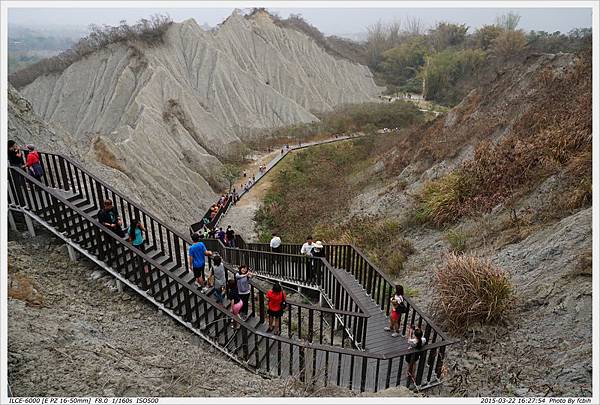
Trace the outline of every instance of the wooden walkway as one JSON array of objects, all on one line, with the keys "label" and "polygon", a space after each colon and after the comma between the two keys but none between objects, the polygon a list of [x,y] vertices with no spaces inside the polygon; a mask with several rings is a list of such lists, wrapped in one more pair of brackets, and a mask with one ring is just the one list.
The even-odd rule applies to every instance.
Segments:
[{"label": "wooden walkway", "polygon": [[[402,384],[410,385],[413,380],[407,376],[407,357],[416,351],[408,348],[405,337],[393,337],[382,329],[387,323],[388,300],[393,283],[351,245],[329,246],[328,259],[319,259],[320,271],[314,286],[334,304],[334,308],[290,302],[282,318],[281,336],[267,333],[265,289],[251,282],[248,320],[242,320],[232,315],[227,305],[219,305],[210,293],[204,294],[194,286],[187,258],[190,240],[167,226],[71,160],[60,154],[39,153],[46,171],[41,183],[17,168],[9,168],[9,215],[23,215],[27,221],[35,220],[110,272],[163,311],[232,359],[258,372],[276,376],[292,376],[316,386],[333,384],[363,391],[374,391]],[[259,273],[279,277],[289,282],[305,285],[309,274],[306,257],[291,253],[272,253],[257,245],[250,249],[228,248],[222,245],[215,246],[228,264],[248,263]],[[409,309],[404,325],[412,322],[422,328],[429,342],[424,348],[415,367],[414,383],[417,390],[439,384],[447,346],[453,343],[407,298]],[[146,251],[142,252],[97,222],[96,215],[105,198],[110,198],[127,224],[134,218],[140,219],[147,231]],[[289,251],[297,251],[298,246],[290,246]],[[9,217],[11,227],[16,222]],[[239,329],[231,328],[237,322]],[[213,240],[206,243],[221,243]]]}]

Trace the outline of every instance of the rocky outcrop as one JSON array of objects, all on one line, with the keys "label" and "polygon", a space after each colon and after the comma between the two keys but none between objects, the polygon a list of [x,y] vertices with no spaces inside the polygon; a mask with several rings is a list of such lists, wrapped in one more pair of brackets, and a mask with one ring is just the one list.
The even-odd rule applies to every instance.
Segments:
[{"label": "rocky outcrop", "polygon": [[379,92],[367,67],[328,54],[305,34],[275,25],[267,13],[256,13],[248,18],[235,11],[216,31],[204,31],[193,19],[171,25],[161,45],[152,47],[138,42],[112,44],[72,64],[61,73],[39,77],[21,90],[39,117],[67,133],[66,144],[76,145],[77,152],[89,161],[98,162],[125,177],[130,184],[127,189],[137,191],[144,206],[160,213],[162,218],[173,223],[181,230],[196,220],[215,196],[217,189],[224,184],[220,174],[223,159],[232,156],[247,137],[262,129],[315,121],[314,112],[331,110],[339,104],[371,101]]}]

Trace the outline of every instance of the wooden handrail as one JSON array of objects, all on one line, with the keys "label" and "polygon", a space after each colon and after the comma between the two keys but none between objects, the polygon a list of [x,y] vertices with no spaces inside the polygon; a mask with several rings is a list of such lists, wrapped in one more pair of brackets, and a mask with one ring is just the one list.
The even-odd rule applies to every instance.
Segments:
[{"label": "wooden handrail", "polygon": [[[26,191],[18,196],[34,202],[34,209],[38,208],[47,215],[54,225],[63,228],[69,223],[61,223],[64,215],[75,215],[75,218],[79,217],[81,222],[90,233],[83,233],[93,240],[92,249],[98,249],[98,254],[103,256],[109,252],[102,244],[108,242],[124,248],[116,256],[108,255],[109,265],[116,263],[119,272],[123,271],[128,272],[129,264],[121,264],[119,259],[126,258],[126,263],[133,258],[138,257],[151,269],[150,282],[153,292],[158,282],[158,292],[169,305],[175,305],[176,311],[185,309],[185,314],[181,312],[173,315],[187,319],[193,317],[191,311],[196,311],[196,322],[200,322],[198,318],[198,308],[202,304],[206,310],[207,306],[218,322],[229,320],[237,322],[242,326],[242,344],[246,345],[244,351],[244,355],[248,355],[248,345],[253,336],[255,347],[249,352],[256,358],[257,368],[261,367],[259,360],[257,345],[264,342],[265,350],[270,350],[270,345],[275,343],[281,347],[282,343],[289,346],[291,355],[293,347],[297,347],[299,351],[298,355],[303,356],[304,350],[309,349],[325,352],[332,355],[350,356],[350,367],[354,367],[355,358],[361,363],[363,380],[360,385],[361,390],[364,390],[364,381],[368,359],[377,360],[377,374],[380,370],[380,362],[386,360],[389,379],[391,360],[415,353],[432,353],[427,355],[428,376],[424,378],[423,371],[426,363],[423,357],[419,363],[417,379],[420,385],[422,376],[428,384],[434,367],[437,376],[439,376],[438,367],[443,366],[444,347],[457,342],[449,339],[446,335],[434,325],[432,321],[407,299],[412,315],[412,322],[416,322],[415,316],[417,315],[419,324],[424,321],[427,329],[426,334],[429,339],[429,332],[434,331],[432,341],[419,350],[411,348],[388,352],[384,354],[375,352],[350,349],[336,346],[332,344],[320,343],[292,339],[288,337],[269,334],[256,329],[247,322],[237,318],[228,310],[220,305],[210,296],[204,295],[181,279],[181,274],[177,274],[176,270],[183,270],[187,268],[187,263],[180,263],[181,255],[187,258],[186,244],[192,244],[185,236],[165,225],[155,217],[129,200],[75,162],[59,154],[46,154],[45,160],[53,166],[44,178],[51,181],[52,186],[47,186],[33,178],[27,173],[16,167],[9,168],[9,199],[12,195],[12,190],[17,189],[26,183],[31,185],[32,191]],[[64,162],[59,159],[64,159],[68,164],[68,175],[72,174],[71,164],[76,174],[75,179],[79,187],[78,194],[85,197],[87,201],[91,202],[96,205],[94,193],[98,196],[111,194],[119,197],[128,207],[129,211],[132,207],[135,212],[139,211],[159,227],[159,240],[153,237],[153,241],[162,253],[168,256],[171,261],[177,259],[177,266],[170,270],[151,257],[116,235],[113,231],[100,224],[95,217],[87,213],[57,191],[52,188],[55,184],[66,186],[67,191],[69,187],[68,180],[73,181],[73,177],[65,178]],[[369,316],[365,308],[361,306],[357,296],[353,293],[344,281],[336,277],[336,271],[340,271],[332,266],[326,258],[313,258],[313,260],[321,259],[321,265],[328,270],[324,272],[330,277],[335,278],[346,294],[345,298],[350,302],[350,298],[355,301],[352,307],[362,312],[356,312],[332,309],[299,303],[293,303],[299,310],[318,311],[336,316],[349,317],[362,320],[357,326],[366,329]],[[378,300],[383,298],[381,287],[381,283],[393,286],[394,282],[357,249],[352,245],[329,245],[343,247],[344,251],[339,251],[338,255],[351,250],[355,262],[364,263],[363,267],[355,267],[347,270],[359,275],[363,281],[368,282],[365,286],[370,291],[377,291]],[[218,240],[220,247],[224,250],[230,249],[234,251],[250,254],[271,255],[282,258],[286,257],[301,261],[304,256],[291,253],[274,253],[266,250],[234,249],[226,247]],[[146,277],[141,271],[142,279],[139,279],[140,269],[135,272],[136,282],[146,283]],[[355,344],[360,338],[360,343],[364,344],[365,335],[353,337]],[[400,382],[402,367],[397,369],[397,381],[395,385]],[[252,282],[253,287],[264,295],[264,290]],[[24,180],[18,183],[14,181],[14,176],[21,176]],[[36,197],[41,191],[47,195],[45,199]],[[364,267],[368,267],[370,273],[367,279]],[[163,291],[166,287],[168,292],[168,297],[164,298]],[[350,386],[353,386],[352,378],[354,368],[350,374]],[[166,233],[166,246],[163,238],[163,229]],[[162,283],[166,277],[167,286],[162,287]],[[378,279],[377,286],[369,281]],[[79,234],[70,232],[69,234],[79,238]],[[309,312],[311,321],[307,324],[312,325],[312,312]],[[81,184],[78,171],[85,174],[88,178],[81,174]],[[19,206],[23,203],[18,198],[16,202]],[[220,333],[216,327],[215,338]],[[88,185],[92,185],[92,191],[88,191]],[[176,289],[174,295],[170,292],[172,288]],[[259,305],[264,305],[264,301],[259,300]],[[124,251],[130,252],[133,256],[123,253]],[[375,380],[375,391],[379,385]],[[97,182],[99,186],[95,187],[93,182]],[[217,338],[216,344],[225,345],[219,342]],[[241,358],[249,361],[248,356]],[[158,280],[152,278],[158,274]],[[253,309],[256,305],[253,298]],[[407,315],[404,324],[409,319]],[[355,371],[361,372],[361,367]],[[269,368],[267,355],[267,369]],[[293,367],[290,363],[290,372]],[[94,242],[97,237],[99,242]],[[81,188],[83,183],[85,190]],[[54,208],[62,206],[66,208]],[[356,333],[356,325],[353,333]],[[320,314],[321,320],[324,315]],[[299,317],[301,312],[297,312]],[[390,383],[386,381],[386,386]]]}]

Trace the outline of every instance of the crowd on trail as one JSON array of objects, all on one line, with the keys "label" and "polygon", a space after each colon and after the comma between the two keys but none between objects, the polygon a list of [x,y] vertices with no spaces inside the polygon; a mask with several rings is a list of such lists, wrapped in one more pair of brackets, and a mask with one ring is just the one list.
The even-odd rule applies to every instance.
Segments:
[{"label": "crowd on trail", "polygon": [[[218,304],[229,310],[234,316],[231,326],[236,329],[240,328],[239,320],[244,321],[248,318],[252,273],[247,265],[241,264],[230,278],[222,258],[217,253],[207,249],[203,240],[216,239],[226,248],[237,248],[236,234],[230,224],[225,230],[215,225],[219,217],[228,206],[237,202],[239,197],[235,189],[230,193],[221,195],[218,201],[210,207],[201,224],[201,228],[192,234],[192,242],[188,251],[188,260],[189,270],[193,275],[195,286],[204,294],[210,294]],[[306,283],[321,285],[321,259],[326,259],[326,248],[321,240],[314,241],[312,236],[308,236],[299,251],[292,251],[289,244],[285,250],[281,238],[277,232],[273,232],[269,245],[273,258],[273,266],[281,265],[286,254],[300,254],[306,258]],[[105,199],[96,215],[97,221],[118,237],[124,239],[142,253],[146,253],[146,229],[138,218],[131,218],[130,223],[127,227],[111,199]],[[8,140],[8,161],[11,166],[24,170],[38,181],[42,181],[45,173],[39,155],[34,145],[27,145],[23,151],[14,140]],[[275,282],[266,295],[268,307],[268,327],[267,332],[277,334],[281,333],[281,319],[288,306],[285,293],[279,282]],[[404,287],[396,284],[394,293],[390,298],[390,310],[389,325],[383,329],[394,337],[401,336],[402,316],[406,325],[409,307],[404,295]],[[406,356],[409,378],[415,381],[415,365],[423,353],[422,348],[428,343],[421,328],[412,324],[408,327],[407,344],[417,350]],[[142,257],[137,255],[138,265],[146,274],[149,270]],[[267,166],[261,165],[258,172],[264,174]],[[242,174],[247,177],[247,171]],[[23,180],[13,179],[17,182]]]}]

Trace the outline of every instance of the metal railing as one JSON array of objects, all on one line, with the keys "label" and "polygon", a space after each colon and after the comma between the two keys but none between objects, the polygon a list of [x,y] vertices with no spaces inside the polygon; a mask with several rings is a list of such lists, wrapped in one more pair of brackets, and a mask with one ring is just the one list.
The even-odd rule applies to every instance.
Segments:
[{"label": "metal railing", "polygon": [[[40,183],[20,169],[9,167],[9,209],[30,211],[140,287],[180,318],[236,358],[259,371],[281,376],[292,375],[316,385],[334,384],[356,389],[373,391],[414,381],[417,387],[427,386],[438,382],[442,372],[446,346],[453,343],[419,310],[410,301],[409,314],[405,318],[404,329],[409,321],[422,327],[429,342],[419,352],[412,349],[401,350],[388,355],[343,347],[348,340],[360,348],[365,342],[368,316],[363,313],[358,302],[334,274],[342,268],[354,275],[383,310],[388,311],[386,292],[393,283],[351,245],[339,245],[326,247],[326,259],[321,261],[318,286],[333,298],[337,308],[331,309],[293,303],[288,309],[282,337],[261,331],[266,307],[263,289],[252,284],[250,309],[253,316],[247,322],[234,317],[230,311],[183,280],[188,271],[187,251],[190,241],[89,173],[78,164],[60,155],[39,153],[46,171]],[[144,253],[95,220],[95,213],[105,198],[111,198],[126,222],[138,217],[146,228],[148,249]],[[248,249],[222,248],[224,259],[230,263],[255,260],[254,265],[263,271],[283,271],[272,269],[276,259],[293,262],[300,245],[289,245],[290,253],[279,255],[253,244],[244,244]],[[336,339],[331,325],[335,316],[344,318],[351,331]],[[291,279],[308,275],[297,265],[291,265],[281,274]],[[420,355],[414,365],[416,373],[408,379],[407,356]],[[240,330],[233,330],[228,326],[234,321],[240,324]]]}]

